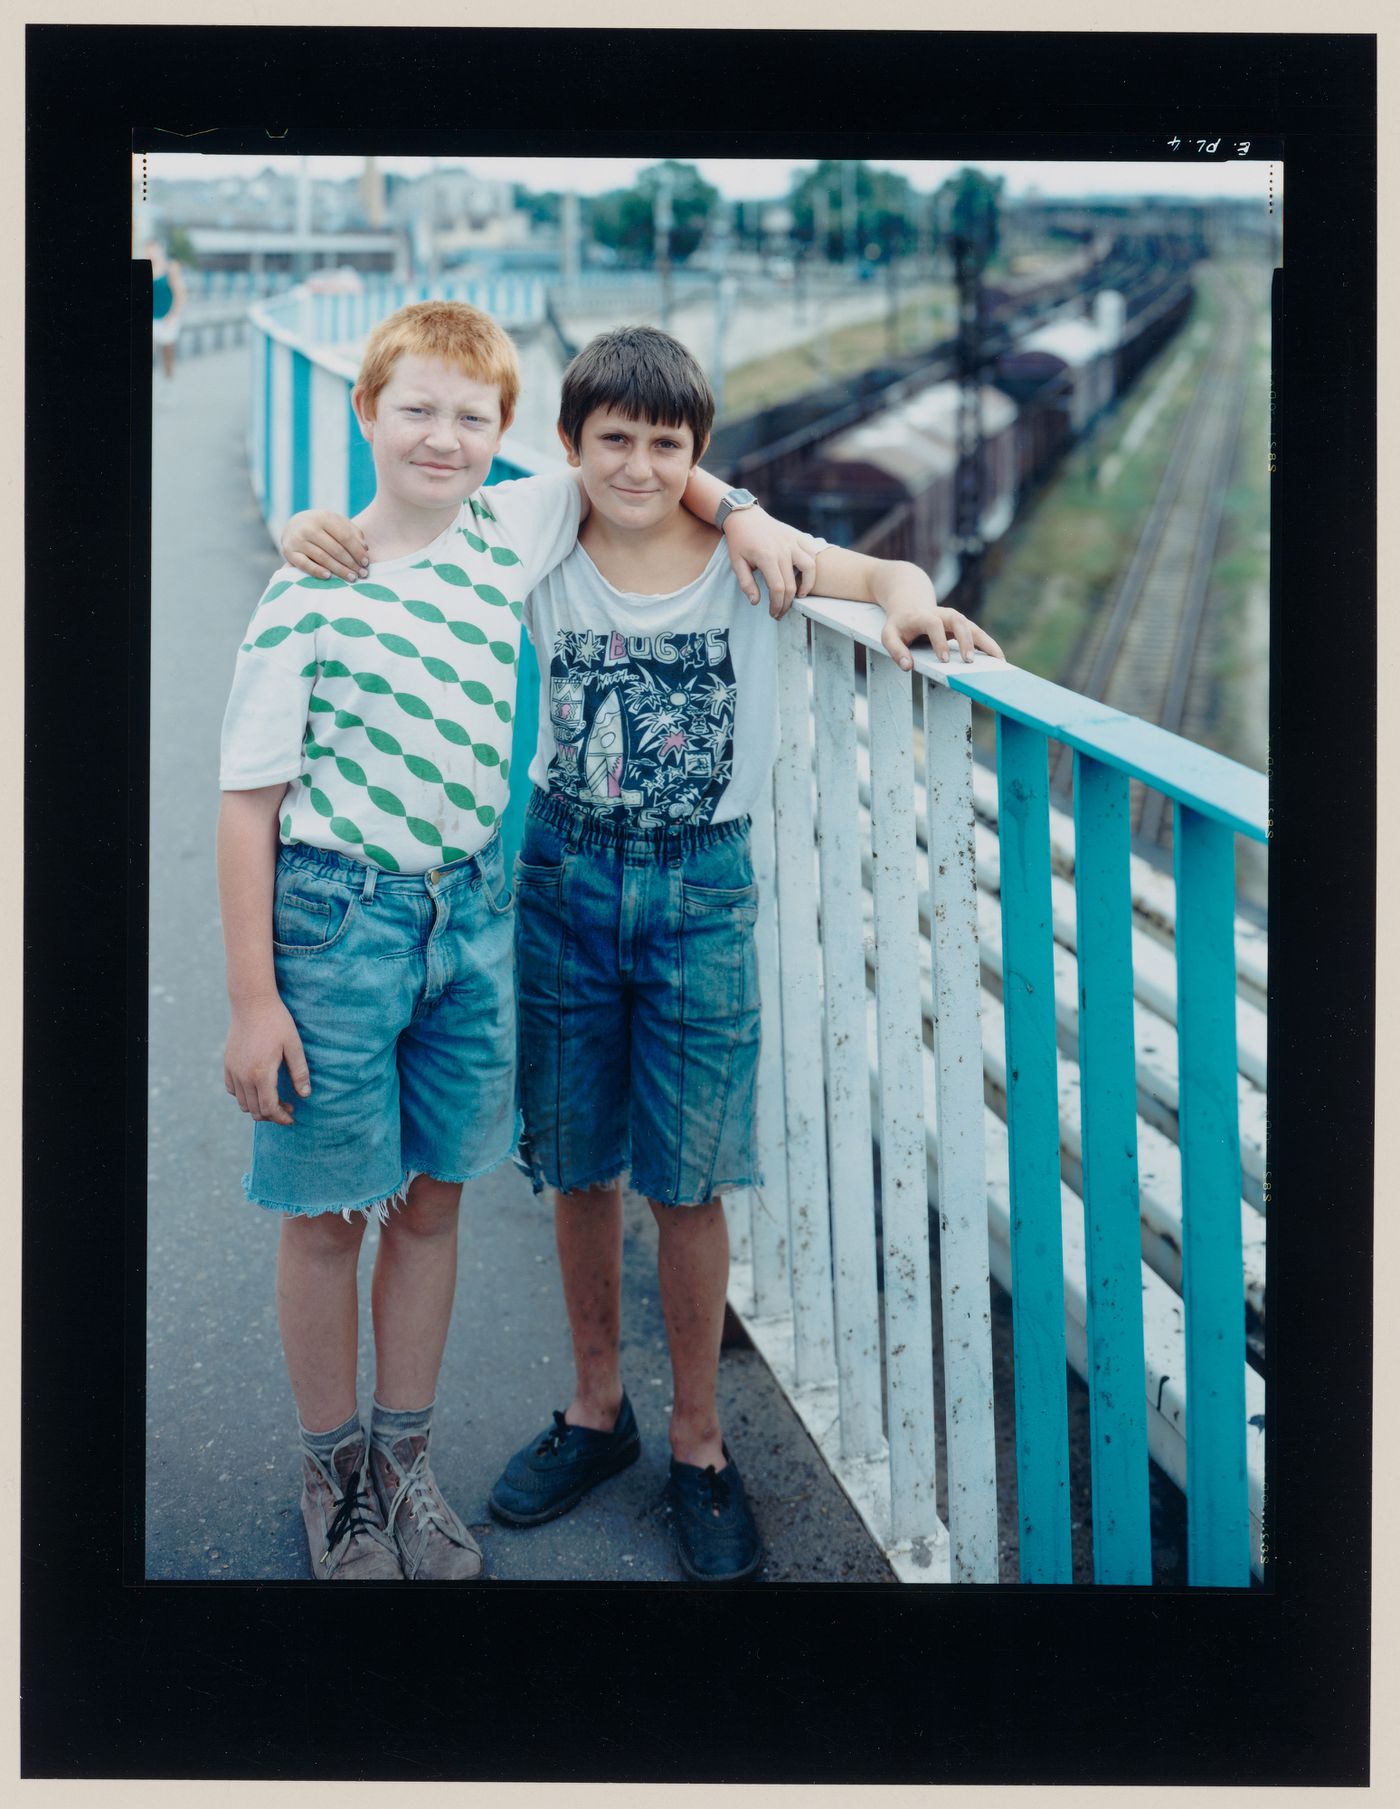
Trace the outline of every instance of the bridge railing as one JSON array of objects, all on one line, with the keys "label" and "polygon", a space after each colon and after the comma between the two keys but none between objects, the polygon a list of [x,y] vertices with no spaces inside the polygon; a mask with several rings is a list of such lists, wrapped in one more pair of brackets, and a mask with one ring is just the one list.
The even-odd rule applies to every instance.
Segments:
[{"label": "bridge railing", "polygon": [[[1245,1299],[1263,1295],[1255,1237],[1263,1132],[1251,1119],[1242,1184],[1240,1110],[1262,1108],[1262,1046],[1238,1044],[1234,838],[1267,839],[1266,780],[1205,749],[996,661],[945,665],[920,652],[911,677],[886,657],[872,607],[807,598],[779,629],[780,747],[772,812],[754,818],[764,1023],[759,1132],[765,1186],[729,1201],[735,1253],[730,1297],[853,1502],[905,1580],[996,1581],[999,1576],[990,1277],[1011,1292],[1021,1581],[1071,1581],[1067,1361],[1089,1385],[1095,1581],[1149,1583],[1148,1452],[1186,1489],[1190,1582],[1244,1586],[1262,1565],[1263,1386],[1245,1359]],[[313,504],[355,514],[372,494],[372,465],[348,404],[362,337],[376,318],[421,291],[382,284],[371,297],[290,294],[253,310],[249,454],[253,486],[274,536],[290,512]],[[1129,779],[1159,789],[1174,807],[1174,891],[1145,903],[1130,850]],[[522,645],[507,845],[516,844],[536,729],[537,667]],[[986,779],[973,764],[972,705],[996,717],[995,841],[988,852]],[[1074,750],[1073,848],[1048,791],[1050,741]],[[933,1291],[936,1273],[941,1311],[946,1523],[938,1513]],[[1148,1013],[1178,1057],[1161,1081],[1145,1080],[1139,1022]],[[559,462],[508,441],[492,480]],[[1135,903],[1158,937],[1156,971],[1136,973]],[[1065,862],[1073,872],[1072,924],[1065,925]]]},{"label": "bridge railing", "polygon": [[[737,1307],[866,1521],[906,1579],[998,1580],[989,1268],[1011,1292],[1021,1581],[1071,1581],[1067,1359],[1086,1379],[1090,1403],[1094,1580],[1114,1584],[1151,1582],[1148,1448],[1186,1487],[1190,1582],[1244,1586],[1261,1561],[1263,1386],[1246,1362],[1236,1006],[1234,837],[1267,838],[1266,780],[1191,743],[994,660],[945,666],[921,652],[912,681],[882,651],[874,608],[809,598],[780,631],[781,744],[772,825],[755,823],[761,886],[770,898],[759,928],[765,1039],[760,1098],[766,1187],[734,1205]],[[1158,787],[1174,805],[1179,1297],[1143,1261],[1128,780]],[[996,716],[1001,1009],[984,998],[971,711],[974,702]],[[1075,999],[1057,1004],[1048,754],[1052,738],[1074,750]],[[1061,1182],[1062,1152],[1071,1142],[1056,1047],[1067,1015],[1077,1031],[1079,1195]],[[936,1512],[932,1275],[941,1292],[947,1527]],[[1004,1124],[983,1099],[996,1044]],[[984,1048],[984,1003],[1001,1019]],[[856,680],[855,647],[865,648],[865,696]]]}]

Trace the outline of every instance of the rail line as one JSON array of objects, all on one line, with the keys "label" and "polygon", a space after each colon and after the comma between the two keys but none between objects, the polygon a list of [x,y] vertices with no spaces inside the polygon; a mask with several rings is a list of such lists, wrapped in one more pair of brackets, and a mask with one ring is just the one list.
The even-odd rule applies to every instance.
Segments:
[{"label": "rail line", "polygon": [[[1240,426],[1251,324],[1249,305],[1234,285],[1223,281],[1206,266],[1200,273],[1221,303],[1223,317],[1205,370],[1179,427],[1153,505],[1111,606],[1087,638],[1075,667],[1064,682],[1081,693],[1180,733],[1193,692],[1209,679],[1199,671],[1199,655],[1215,548]],[[1170,845],[1170,818],[1161,795],[1134,784],[1132,791],[1133,822],[1140,843]],[[1053,774],[1058,790],[1068,790],[1072,766],[1070,751],[1062,747]]]}]

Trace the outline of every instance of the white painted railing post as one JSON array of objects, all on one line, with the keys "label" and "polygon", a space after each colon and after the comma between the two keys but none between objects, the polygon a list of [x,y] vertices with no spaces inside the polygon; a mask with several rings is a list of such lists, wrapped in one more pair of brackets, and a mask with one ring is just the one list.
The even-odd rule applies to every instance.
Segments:
[{"label": "white painted railing post", "polygon": [[867,658],[867,691],[870,734],[872,860],[876,969],[887,1394],[893,1538],[898,1541],[938,1537],[927,1171],[923,1124],[922,1035],[918,953],[918,901],[910,679],[889,658],[872,651]]},{"label": "white painted railing post", "polygon": [[798,1387],[829,1383],[835,1376],[828,1184],[821,1048],[821,1021],[812,798],[811,704],[809,695],[805,619],[794,611],[778,626],[776,664],[780,714],[779,748],[775,766],[775,829],[778,911],[783,937],[782,994],[784,1090],[795,1373]]},{"label": "white painted railing post", "polygon": [[762,1040],[758,1080],[757,1139],[763,1186],[749,1191],[754,1309],[759,1317],[771,1318],[791,1312],[791,1298],[788,1265],[788,1197],[783,1078],[783,1039],[780,949],[776,911],[774,815],[771,784],[765,798],[753,815],[751,850],[759,897],[756,942],[761,998]]},{"label": "white painted railing post", "polygon": [[814,623],[812,630],[813,693],[818,795],[817,831],[820,856],[821,941],[825,990],[825,1055],[841,1449],[844,1456],[861,1460],[884,1455],[869,1074],[856,733],[854,714],[854,649],[849,637]]},{"label": "white painted railing post", "polygon": [[938,1192],[950,1555],[953,1581],[996,1583],[999,1578],[983,1085],[970,700],[926,679],[922,682],[938,1141]]}]

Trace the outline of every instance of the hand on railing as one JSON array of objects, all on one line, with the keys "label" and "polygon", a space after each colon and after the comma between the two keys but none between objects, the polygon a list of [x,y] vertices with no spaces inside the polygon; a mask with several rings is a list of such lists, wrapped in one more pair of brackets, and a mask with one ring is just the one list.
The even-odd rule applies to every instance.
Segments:
[{"label": "hand on railing", "polygon": [[965,663],[971,663],[975,649],[999,658],[1005,658],[999,644],[987,633],[956,610],[935,604],[912,602],[887,608],[881,639],[888,652],[903,669],[909,670],[913,663],[909,648],[911,642],[927,637],[940,661],[948,661],[950,639],[956,642]]},{"label": "hand on railing", "polygon": [[912,563],[882,559],[830,546],[818,555],[815,589],[819,595],[878,604],[886,614],[880,641],[897,665],[908,672],[913,666],[910,643],[926,637],[940,661],[948,661],[950,637],[955,641],[965,662],[972,662],[974,648],[1003,659],[1002,650],[992,637],[956,610],[938,605],[931,580],[924,571]]}]

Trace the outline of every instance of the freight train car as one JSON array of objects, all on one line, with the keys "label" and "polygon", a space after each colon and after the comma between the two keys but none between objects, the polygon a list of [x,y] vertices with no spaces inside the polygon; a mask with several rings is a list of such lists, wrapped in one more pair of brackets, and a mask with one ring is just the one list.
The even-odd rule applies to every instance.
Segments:
[{"label": "freight train car", "polygon": [[[1147,273],[1129,294],[1099,288],[1029,330],[997,359],[981,392],[983,451],[981,538],[988,544],[1006,530],[1021,499],[1054,470],[1070,445],[1091,428],[1186,317],[1192,294],[1189,275],[1177,266]],[[813,448],[798,470],[786,472],[769,505],[778,513],[877,556],[911,559],[932,573],[941,595],[950,591],[958,576],[955,542],[958,384],[948,381],[934,384]]]},{"label": "freight train car", "polygon": [[[959,385],[945,381],[828,440],[797,484],[786,487],[774,502],[778,513],[806,523],[829,539],[884,557],[915,559],[933,574],[936,588],[950,588],[958,573],[953,539]],[[982,441],[982,538],[989,542],[1003,533],[1013,517],[1017,491],[1016,404],[1000,390],[988,384],[981,389]]]}]

